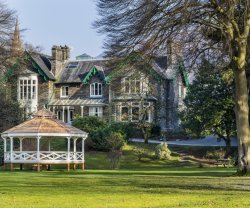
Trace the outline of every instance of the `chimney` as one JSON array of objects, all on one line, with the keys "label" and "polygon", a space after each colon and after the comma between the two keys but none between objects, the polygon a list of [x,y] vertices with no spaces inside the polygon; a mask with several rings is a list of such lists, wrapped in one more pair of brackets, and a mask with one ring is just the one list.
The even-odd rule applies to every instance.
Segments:
[{"label": "chimney", "polygon": [[181,41],[178,41],[168,40],[167,45],[167,57],[168,61],[167,62],[168,66],[173,65],[179,64],[178,63],[178,61],[181,56],[182,58],[182,49],[183,45],[182,45]]},{"label": "chimney", "polygon": [[52,48],[52,71],[56,78],[60,75],[61,71],[63,68],[65,64],[68,60],[70,55],[70,51],[69,47],[65,45],[64,47],[62,46],[58,46],[54,45]]}]

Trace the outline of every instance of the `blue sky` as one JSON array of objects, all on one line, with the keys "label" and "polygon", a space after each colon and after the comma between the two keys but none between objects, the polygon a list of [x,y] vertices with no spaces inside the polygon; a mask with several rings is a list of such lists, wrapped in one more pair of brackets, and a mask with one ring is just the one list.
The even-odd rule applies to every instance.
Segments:
[{"label": "blue sky", "polygon": [[79,54],[86,53],[92,56],[96,56],[103,52],[102,45],[103,37],[96,33],[96,30],[92,28],[92,23],[97,17],[95,2],[95,0],[4,0],[8,7],[17,11],[21,29],[26,29],[22,34],[23,41],[33,44],[35,46],[41,46],[43,49],[42,53],[51,54],[51,47],[54,45],[67,45],[72,47],[71,55],[71,59],[74,59]]}]

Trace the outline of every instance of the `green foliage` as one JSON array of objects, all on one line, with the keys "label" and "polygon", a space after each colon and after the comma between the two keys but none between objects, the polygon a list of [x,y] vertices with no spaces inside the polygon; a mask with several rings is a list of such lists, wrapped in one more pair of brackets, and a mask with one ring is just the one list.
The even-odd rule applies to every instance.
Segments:
[{"label": "green foliage", "polygon": [[138,133],[138,128],[134,123],[120,122],[113,122],[108,125],[110,129],[114,132],[119,132],[124,135],[124,137],[128,142],[128,139],[132,137]]},{"label": "green foliage", "polygon": [[232,85],[223,79],[223,75],[216,71],[214,66],[210,64],[207,60],[203,60],[202,67],[197,71],[196,78],[193,82],[189,87],[187,95],[184,101],[186,107],[180,114],[182,122],[183,129],[189,134],[193,137],[202,137],[207,135],[214,134],[221,138],[225,140],[230,140],[231,136],[235,135],[235,131],[236,127],[235,122],[234,106],[233,93],[233,89]]},{"label": "green foliage", "polygon": [[148,156],[148,152],[146,148],[144,146],[136,145],[135,147],[134,145],[133,151],[136,155],[139,161],[141,161],[141,159]]},{"label": "green foliage", "polygon": [[120,149],[125,143],[125,138],[128,137],[126,133],[129,132],[128,124],[118,123],[111,123],[109,124],[97,117],[82,117],[78,116],[75,118],[72,125],[90,134],[86,142],[86,144],[87,148],[92,149],[104,151],[109,151],[113,149],[116,150]]},{"label": "green foliage", "polygon": [[111,132],[111,133],[108,138],[107,141],[107,145],[108,143],[109,150],[113,151],[114,150],[121,150],[121,148],[125,145],[124,136],[122,133],[118,132]]},{"label": "green foliage", "polygon": [[216,159],[221,159],[223,158],[225,154],[225,149],[224,151],[221,147],[221,149],[208,150],[206,153],[205,157],[209,159],[214,159],[218,160]]},{"label": "green foliage", "polygon": [[88,116],[82,117],[78,115],[77,115],[72,124],[74,126],[84,131],[85,131],[90,134],[96,130],[100,128],[103,128],[107,126],[107,123],[99,118],[94,116]]},{"label": "green foliage", "polygon": [[158,159],[164,160],[168,160],[171,159],[171,151],[169,149],[167,144],[166,143],[162,143],[158,145],[157,145],[155,149],[155,157]]},{"label": "green foliage", "polygon": [[20,107],[18,102],[7,97],[9,96],[1,89],[0,92],[0,98],[1,96],[0,103],[0,132],[2,132],[18,124],[22,121],[22,110]]}]

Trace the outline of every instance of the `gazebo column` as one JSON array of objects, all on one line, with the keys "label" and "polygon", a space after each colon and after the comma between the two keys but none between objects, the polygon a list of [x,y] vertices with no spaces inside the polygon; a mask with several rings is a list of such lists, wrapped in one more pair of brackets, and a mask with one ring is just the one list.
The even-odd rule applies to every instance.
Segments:
[{"label": "gazebo column", "polygon": [[61,107],[63,108],[62,115],[62,121],[65,122],[65,106]]},{"label": "gazebo column", "polygon": [[[77,138],[74,138],[74,161],[76,161],[76,144]],[[74,171],[76,171],[76,164],[74,162]]]},{"label": "gazebo column", "polygon": [[37,161],[38,161],[37,166],[37,170],[39,173],[40,169],[40,162],[39,164],[40,160],[40,141],[41,137],[39,136],[35,137],[37,138]]},{"label": "gazebo column", "polygon": [[[6,138],[5,137],[3,138],[4,144],[4,160],[5,160],[5,155],[7,150],[6,143]],[[2,171],[3,169],[5,172],[6,168],[5,161],[3,163]]]},{"label": "gazebo column", "polygon": [[68,137],[67,136],[68,144],[67,150],[68,152],[68,162],[67,167],[68,165],[67,169],[69,173],[70,169],[70,139],[72,138]]},{"label": "gazebo column", "polygon": [[[19,138],[20,144],[19,148],[21,153],[22,153],[23,149],[23,139],[25,138]],[[20,164],[20,170],[23,170],[23,164]]]},{"label": "gazebo column", "polygon": [[53,106],[52,110],[53,108],[53,114],[55,114],[55,106]]},{"label": "gazebo column", "polygon": [[10,137],[10,170],[13,171],[14,167],[12,162],[13,160],[13,137]]},{"label": "gazebo column", "polygon": [[83,160],[82,167],[82,171],[84,171],[84,143],[85,137],[83,137],[82,140],[82,162]]}]

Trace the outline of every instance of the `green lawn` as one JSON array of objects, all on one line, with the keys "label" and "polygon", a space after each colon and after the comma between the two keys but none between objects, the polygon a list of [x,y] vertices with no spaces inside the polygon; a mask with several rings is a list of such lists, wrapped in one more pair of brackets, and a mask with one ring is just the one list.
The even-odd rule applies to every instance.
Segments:
[{"label": "green lawn", "polygon": [[150,208],[181,207],[185,208],[202,207],[234,207],[241,208],[250,206],[250,177],[234,177],[235,168],[214,168],[212,167],[200,168],[195,164],[183,167],[178,164],[177,158],[167,162],[159,161],[151,159],[145,159],[141,162],[137,161],[130,148],[126,148],[121,163],[120,170],[99,170],[108,167],[108,164],[105,153],[88,153],[86,156],[86,168],[97,169],[92,171],[88,169],[83,173],[80,171],[67,173],[66,171],[55,170],[48,172],[44,171],[39,173],[30,171],[0,172],[0,208],[21,207],[19,208],[46,207],[56,207],[60,208],[69,207],[100,208],[121,208],[125,207],[130,208]]}]

